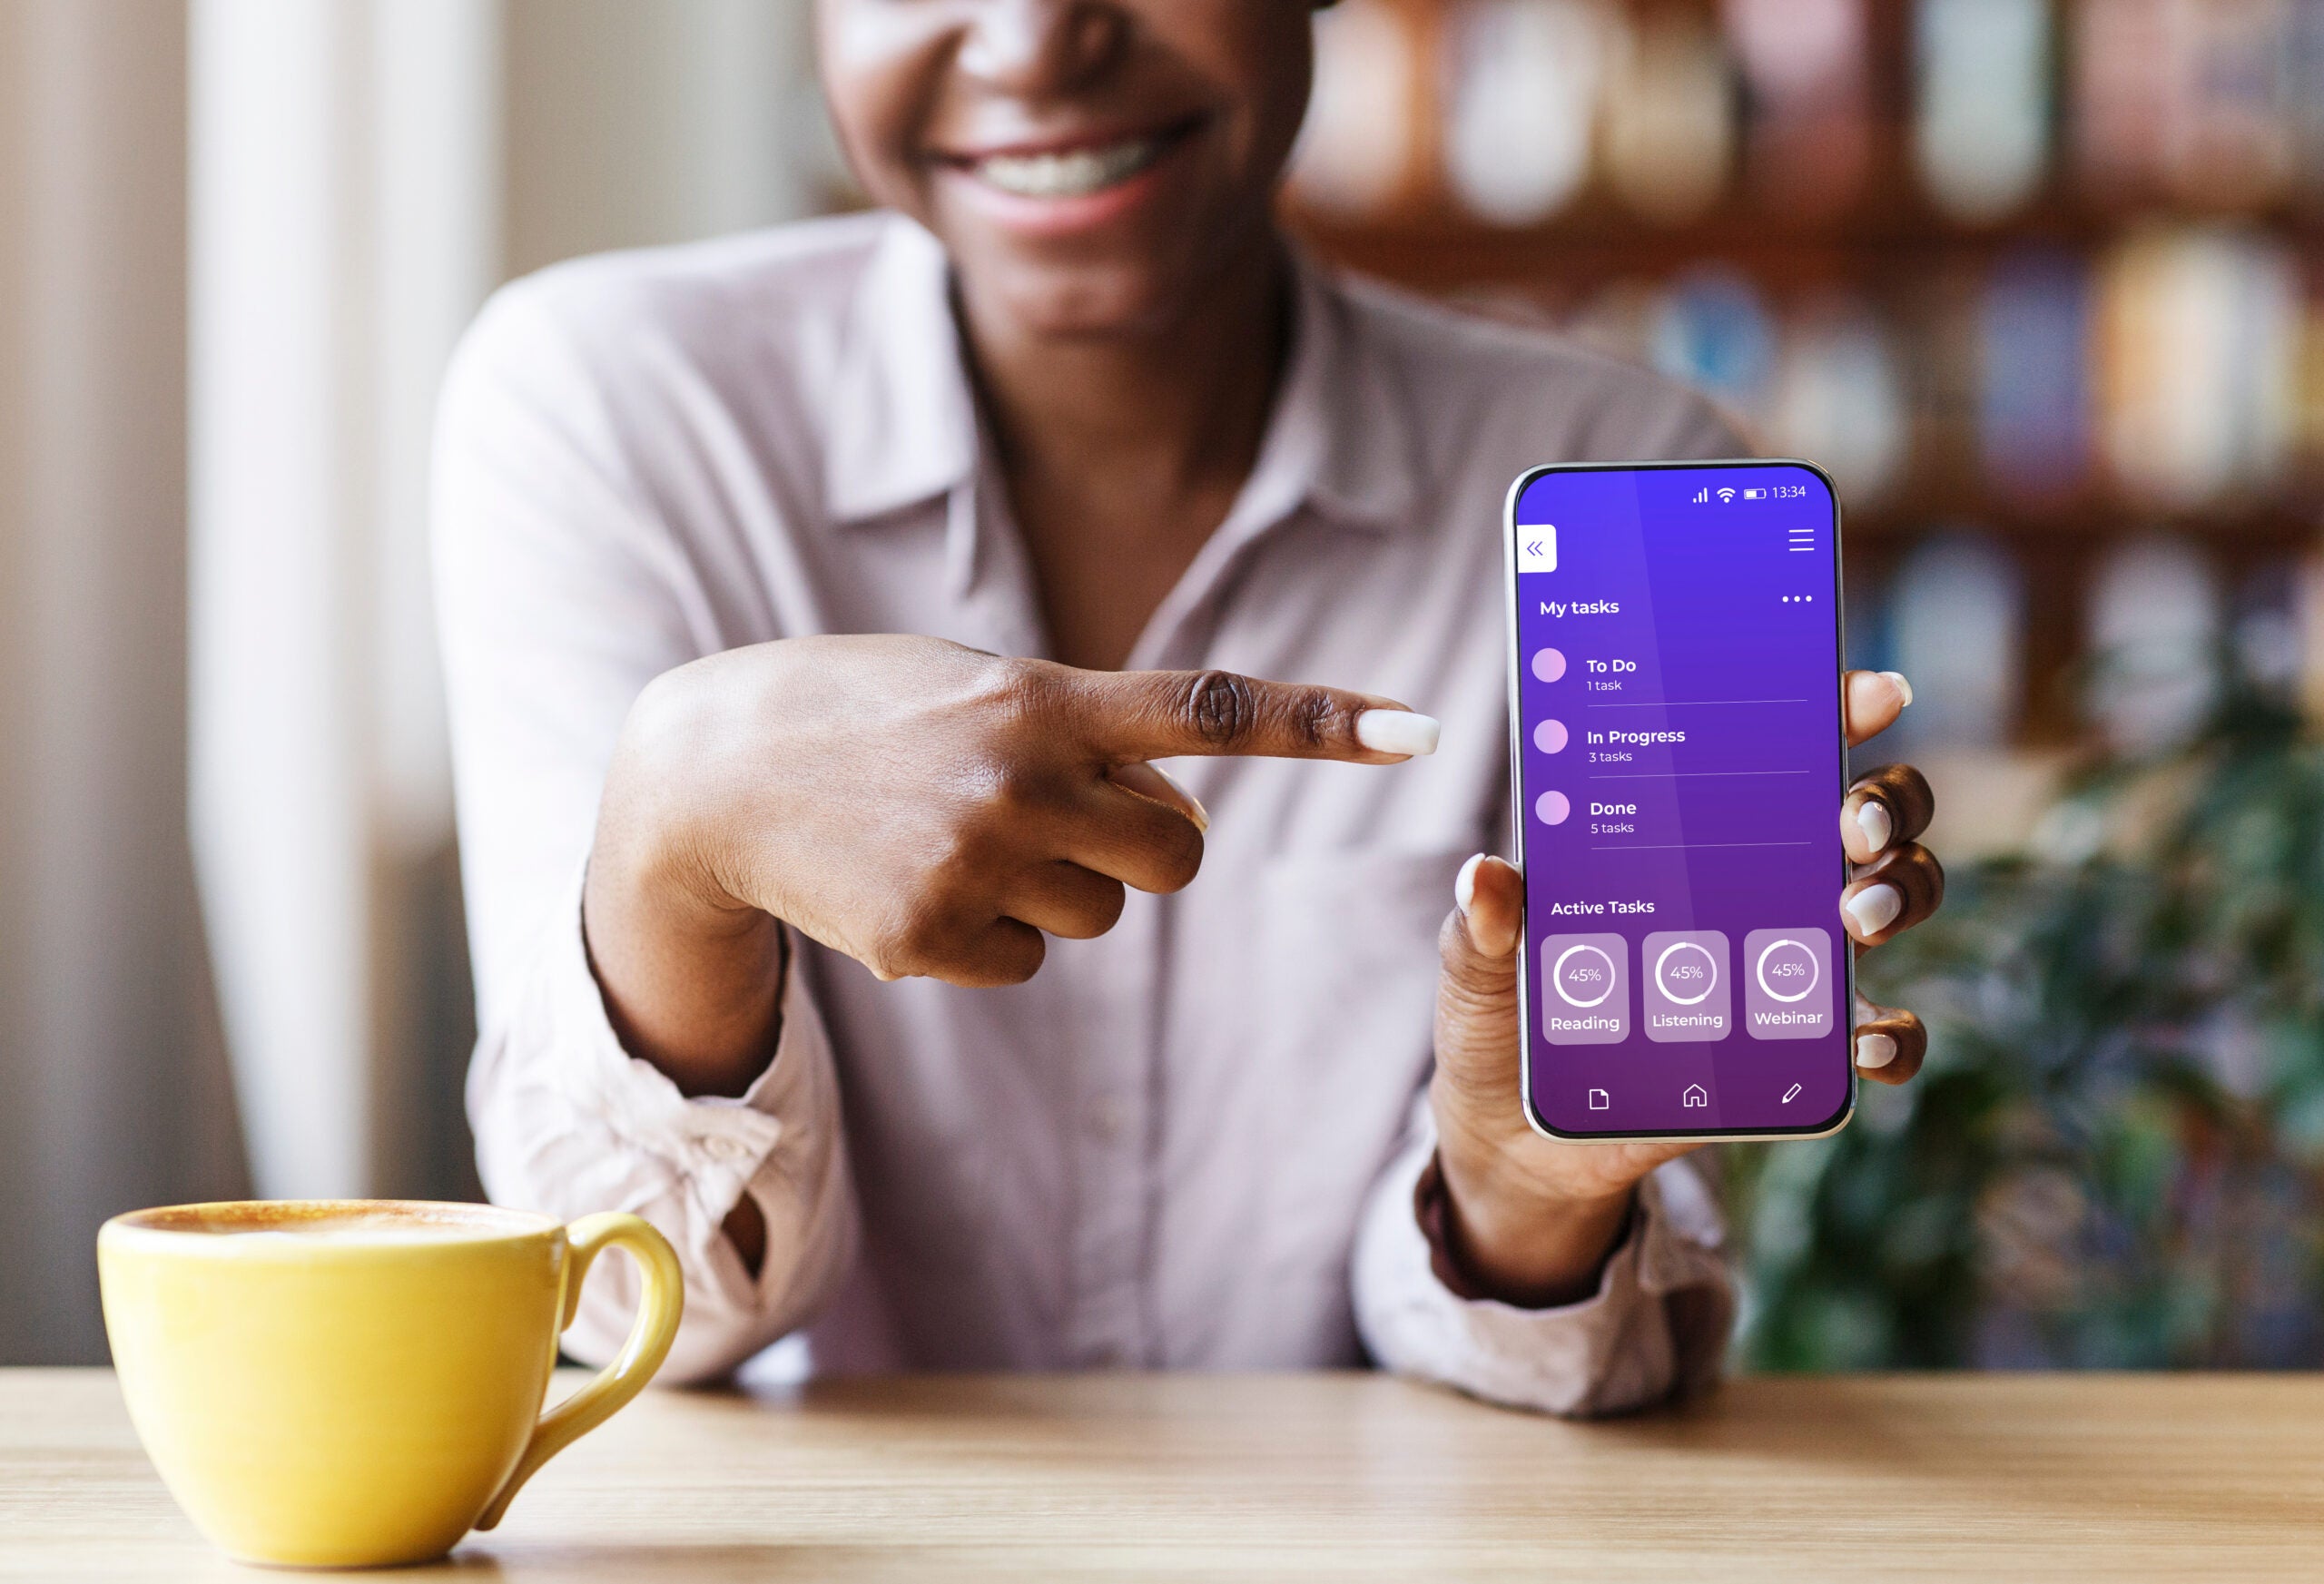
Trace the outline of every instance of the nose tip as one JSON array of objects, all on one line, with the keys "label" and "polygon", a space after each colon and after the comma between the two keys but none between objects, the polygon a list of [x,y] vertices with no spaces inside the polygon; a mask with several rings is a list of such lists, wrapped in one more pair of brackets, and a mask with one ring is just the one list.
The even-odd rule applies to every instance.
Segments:
[{"label": "nose tip", "polygon": [[1072,85],[1105,65],[1119,49],[1129,31],[1128,19],[1111,0],[992,0],[980,7],[956,58],[960,70],[989,84],[1019,92],[1038,92]]}]

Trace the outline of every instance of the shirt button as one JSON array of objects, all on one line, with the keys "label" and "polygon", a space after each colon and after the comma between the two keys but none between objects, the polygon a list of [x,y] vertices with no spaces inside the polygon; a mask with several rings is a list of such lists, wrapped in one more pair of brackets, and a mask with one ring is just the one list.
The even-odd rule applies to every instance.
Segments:
[{"label": "shirt button", "polygon": [[1130,1107],[1121,1097],[1102,1097],[1091,1105],[1088,1115],[1090,1131],[1099,1141],[1109,1144],[1118,1141],[1128,1130]]},{"label": "shirt button", "polygon": [[703,1139],[703,1146],[713,1160],[728,1163],[737,1162],[747,1157],[752,1150],[744,1141],[723,1136],[709,1136]]}]

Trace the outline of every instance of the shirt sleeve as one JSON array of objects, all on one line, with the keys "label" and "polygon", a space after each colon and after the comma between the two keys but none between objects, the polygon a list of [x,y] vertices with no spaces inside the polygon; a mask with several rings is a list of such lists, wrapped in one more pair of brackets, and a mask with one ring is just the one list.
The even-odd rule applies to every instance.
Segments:
[{"label": "shirt sleeve", "polygon": [[1734,1314],[1733,1290],[1723,1257],[1721,1218],[1708,1186],[1692,1158],[1667,1163],[1641,1183],[1628,1232],[1605,1265],[1596,1294],[1574,1304],[1540,1311],[1460,1296],[1438,1278],[1414,1206],[1414,1188],[1436,1153],[1435,1129],[1423,1096],[1410,1138],[1374,1190],[1358,1233],[1353,1274],[1355,1316],[1367,1348],[1387,1368],[1443,1383],[1494,1402],[1569,1416],[1600,1416],[1634,1410],[1702,1388],[1717,1379]]},{"label": "shirt sleeve", "polygon": [[[837,1285],[851,1255],[857,1224],[829,1039],[801,974],[785,985],[779,1048],[768,1070],[740,1100],[686,1100],[660,1071],[626,1055],[609,1021],[583,944],[580,887],[606,772],[631,703],[655,676],[723,646],[678,536],[628,465],[615,379],[606,378],[559,313],[556,290],[535,280],[503,291],[462,344],[439,405],[433,481],[433,550],[479,1035],[467,1091],[482,1176],[493,1200],[567,1218],[614,1208],[643,1215],[672,1240],[686,1274],[686,1314],[664,1375],[678,1381],[719,1374],[802,1323]],[[636,1293],[635,1271],[621,1258],[594,1271],[566,1345],[583,1359],[611,1357],[625,1335]],[[765,1263],[753,1281],[722,1230],[744,1191],[759,1203],[769,1232]]]},{"label": "shirt sleeve", "polygon": [[[837,1284],[852,1256],[857,1227],[831,1051],[819,1012],[796,971],[785,985],[779,1044],[771,1065],[739,1099],[687,1099],[660,1070],[626,1054],[611,1026],[585,950],[578,874],[566,890],[563,926],[549,931],[537,969],[526,975],[509,1016],[481,1042],[469,1073],[468,1097],[483,1179],[494,1202],[543,1210],[564,1220],[610,1208],[641,1215],[672,1240],[685,1276],[685,1315],[662,1378],[675,1382],[720,1376],[803,1323]],[[564,1347],[576,1358],[601,1363],[620,1350],[639,1297],[635,1266],[610,1260],[593,1273]],[[761,1207],[769,1237],[760,1274],[752,1278],[722,1227],[745,1191]]]}]

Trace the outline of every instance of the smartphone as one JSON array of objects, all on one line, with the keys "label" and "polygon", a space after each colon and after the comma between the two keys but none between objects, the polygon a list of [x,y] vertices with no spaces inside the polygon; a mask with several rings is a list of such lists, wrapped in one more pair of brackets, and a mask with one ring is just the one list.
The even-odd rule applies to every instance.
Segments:
[{"label": "smartphone", "polygon": [[1570,1141],[1817,1137],[1844,1127],[1856,1102],[1851,1049],[1854,953],[1837,910],[1848,868],[1838,829],[1849,770],[1842,713],[1844,638],[1837,493],[1827,474],[1806,461],[1543,466],[1514,482],[1506,507],[1515,859],[1524,877],[1522,1095],[1534,1129]]}]

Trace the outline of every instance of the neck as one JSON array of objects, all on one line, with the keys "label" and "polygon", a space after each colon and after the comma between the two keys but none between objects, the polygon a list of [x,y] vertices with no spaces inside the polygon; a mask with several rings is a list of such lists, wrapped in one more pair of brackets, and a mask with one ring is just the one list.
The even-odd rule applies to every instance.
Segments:
[{"label": "neck", "polygon": [[1012,485],[1037,475],[1057,484],[1078,477],[1093,493],[1108,496],[1128,484],[1151,501],[1153,490],[1181,499],[1237,488],[1256,461],[1279,373],[1288,326],[1288,259],[1272,232],[1264,235],[1168,324],[1104,335],[1053,335],[1034,330],[963,289],[960,305],[975,377]]}]

